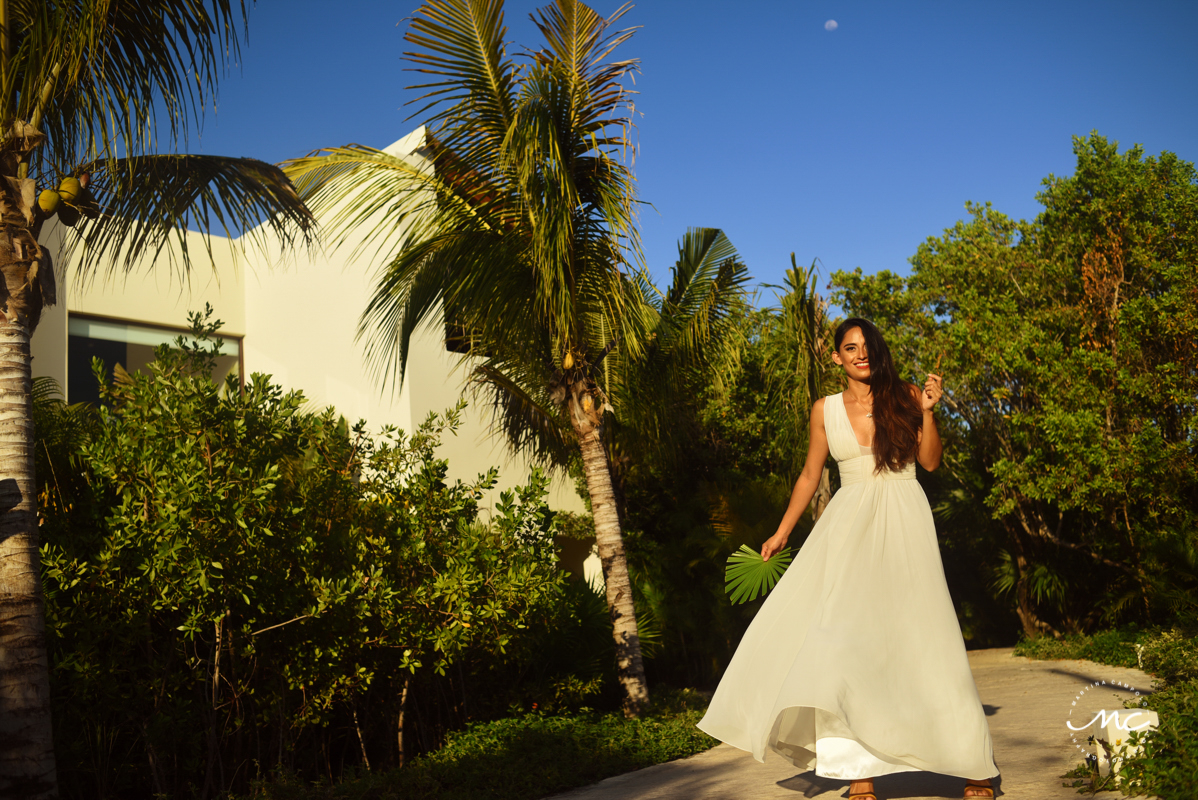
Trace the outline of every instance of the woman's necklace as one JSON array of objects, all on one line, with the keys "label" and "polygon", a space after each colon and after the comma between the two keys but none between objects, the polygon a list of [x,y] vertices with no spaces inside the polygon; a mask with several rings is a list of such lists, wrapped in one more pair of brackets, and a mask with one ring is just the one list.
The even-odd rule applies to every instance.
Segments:
[{"label": "woman's necklace", "polygon": [[[872,401],[871,406],[865,415],[866,418],[872,418]],[[862,403],[855,397],[853,397],[854,402],[860,406],[864,410],[866,409]]]}]

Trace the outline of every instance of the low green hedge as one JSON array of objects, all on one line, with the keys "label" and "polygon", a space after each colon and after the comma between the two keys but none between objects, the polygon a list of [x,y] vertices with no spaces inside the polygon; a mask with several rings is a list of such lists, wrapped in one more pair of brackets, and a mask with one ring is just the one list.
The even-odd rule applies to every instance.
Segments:
[{"label": "low green hedge", "polygon": [[[1078,778],[1072,783],[1082,791],[1115,788],[1132,795],[1155,795],[1166,799],[1198,797],[1198,632],[1175,627],[1142,629],[1131,626],[1123,629],[1099,633],[1089,636],[1068,636],[1061,640],[1049,639],[1021,640],[1015,648],[1015,654],[1035,659],[1084,659],[1115,666],[1138,667],[1162,681],[1160,688],[1144,696],[1147,708],[1158,711],[1161,726],[1144,742],[1144,752],[1128,760],[1116,778],[1104,781],[1098,778],[1092,765],[1082,765],[1061,777]],[[1129,740],[1134,743],[1142,736],[1134,732]]]},{"label": "low green hedge", "polygon": [[706,700],[695,691],[664,693],[641,718],[629,720],[618,714],[585,714],[553,716],[534,714],[472,725],[449,736],[445,746],[401,769],[359,776],[336,784],[303,784],[286,775],[256,787],[255,797],[284,800],[532,800],[593,783],[605,778],[702,752],[719,743],[694,727],[706,708]]},{"label": "low green hedge", "polygon": [[1015,647],[1015,655],[1041,660],[1064,659],[1083,659],[1114,666],[1127,667],[1139,667],[1135,645],[1148,633],[1130,625],[1128,628],[1096,633],[1092,635],[1069,634],[1060,640],[1047,636],[1035,639],[1022,638]]}]

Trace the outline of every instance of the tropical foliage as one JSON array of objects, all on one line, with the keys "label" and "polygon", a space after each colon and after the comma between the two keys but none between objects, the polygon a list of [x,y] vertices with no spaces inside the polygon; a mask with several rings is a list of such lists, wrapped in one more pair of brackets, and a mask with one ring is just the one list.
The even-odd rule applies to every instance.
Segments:
[{"label": "tropical foliage", "polygon": [[979,550],[996,593],[1010,598],[1026,636],[1081,631],[1126,620],[1144,622],[1197,613],[1193,592],[1198,586],[1198,439],[1198,269],[1198,178],[1192,165],[1167,152],[1148,158],[1138,146],[1119,154],[1116,145],[1095,134],[1074,141],[1078,169],[1072,177],[1048,177],[1038,198],[1046,210],[1033,222],[1011,220],[988,206],[970,206],[970,218],[922,245],[912,260],[912,275],[841,273],[834,276],[845,311],[872,317],[888,328],[907,372],[921,375],[942,358],[948,398],[944,423],[950,440],[937,496],[947,536]]},{"label": "tropical foliage", "polygon": [[721,336],[728,307],[748,275],[724,235],[713,229],[690,231],[684,240],[672,287],[663,297],[635,265],[638,259],[634,182],[623,156],[630,155],[631,99],[624,82],[637,63],[611,55],[633,32],[614,29],[625,7],[605,18],[575,0],[560,0],[533,15],[545,43],[519,65],[507,55],[501,1],[436,0],[418,8],[405,39],[419,49],[406,56],[431,82],[420,84],[428,128],[420,158],[402,157],[356,145],[325,150],[285,165],[304,199],[327,216],[337,242],[364,231],[362,242],[386,248],[385,267],[359,327],[382,379],[401,381],[412,334],[420,324],[446,325],[461,349],[472,354],[471,380],[491,398],[497,423],[514,447],[555,466],[581,463],[603,569],[627,714],[635,715],[648,699],[640,642],[604,428],[614,419],[636,431],[649,447],[668,441],[671,399],[729,343]]},{"label": "tropical foliage", "polygon": [[56,795],[55,759],[52,749],[35,500],[29,341],[46,306],[55,304],[57,292],[52,250],[84,272],[104,264],[120,269],[168,253],[178,269],[188,270],[192,262],[185,228],[258,231],[286,245],[306,238],[312,218],[279,168],[253,159],[163,154],[158,147],[177,144],[215,96],[217,81],[229,58],[235,60],[246,6],[227,1],[118,3],[90,0],[48,3],[0,0],[0,219],[0,267],[6,288],[0,305],[0,390],[12,411],[0,419],[0,464],[16,500],[4,504],[0,517],[0,690],[9,699],[0,721],[0,793],[7,797],[51,797]]},{"label": "tropical foliage", "polygon": [[[570,609],[556,561],[544,475],[503,495],[490,524],[478,520],[478,499],[497,479],[494,470],[470,484],[446,482],[447,464],[432,455],[441,435],[455,427],[460,408],[430,419],[410,435],[390,428],[369,436],[362,422],[350,429],[333,412],[301,413],[302,398],[255,374],[240,393],[232,382],[224,392],[209,377],[218,347],[206,339],[221,323],[213,321],[184,349],[160,348],[148,374],[123,374],[101,391],[103,406],[90,412],[41,396],[38,418],[57,421],[41,444],[56,464],[41,485],[47,543],[43,547],[56,723],[64,792],[72,796],[217,796],[279,768],[330,771],[351,742],[354,763],[402,763],[405,710],[410,687],[471,657],[503,662],[530,622]],[[95,422],[77,427],[71,421],[89,413]]]},{"label": "tropical foliage", "polygon": [[770,591],[780,578],[792,559],[790,548],[783,548],[768,561],[764,560],[761,553],[742,545],[740,549],[729,557],[725,571],[726,579],[726,590],[732,603],[740,603],[754,600]]}]

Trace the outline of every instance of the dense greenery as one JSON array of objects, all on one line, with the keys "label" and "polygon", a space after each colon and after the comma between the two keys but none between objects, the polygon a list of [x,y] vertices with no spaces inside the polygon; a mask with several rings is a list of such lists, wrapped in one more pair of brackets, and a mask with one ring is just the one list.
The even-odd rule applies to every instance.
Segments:
[{"label": "dense greenery", "polygon": [[390,428],[370,437],[361,422],[351,431],[331,412],[301,413],[302,396],[255,374],[240,392],[234,379],[220,388],[209,377],[218,345],[206,339],[219,323],[204,324],[196,316],[198,342],[179,349],[160,348],[148,374],[122,374],[101,390],[103,407],[92,413],[43,398],[38,407],[47,461],[41,471],[45,572],[56,724],[63,790],[74,796],[215,795],[278,767],[332,773],[340,762],[394,763],[401,758],[403,718],[410,681],[443,674],[463,658],[503,661],[534,619],[567,622],[575,606],[564,594],[563,575],[557,568],[544,477],[535,471],[528,485],[504,493],[490,525],[478,521],[478,497],[497,480],[494,470],[470,484],[445,482],[446,464],[433,456],[439,436],[456,425],[458,409],[428,420],[410,435]]},{"label": "dense greenery", "polygon": [[337,784],[313,785],[286,777],[261,787],[261,795],[272,800],[402,800],[417,797],[433,800],[473,800],[486,797],[496,800],[531,800],[593,783],[607,777],[698,753],[717,743],[695,727],[707,703],[690,691],[657,694],[647,713],[638,719],[625,719],[622,714],[589,712],[549,716],[536,712],[485,723],[474,724],[450,736],[444,748],[416,761],[405,769],[364,776]]},{"label": "dense greenery", "polygon": [[914,377],[941,361],[948,394],[941,423],[950,442],[936,493],[943,535],[970,542],[1001,597],[1011,597],[1025,634],[1089,631],[1121,621],[1158,622],[1198,612],[1198,446],[1198,187],[1194,166],[1169,153],[1147,158],[1138,147],[1120,154],[1114,144],[1096,135],[1075,139],[1077,171],[1067,179],[1050,176],[1038,198],[1046,209],[1034,222],[1011,220],[989,206],[970,206],[970,219],[919,246],[909,279],[890,273],[837,273],[838,298],[848,312],[871,317],[886,326],[901,364]]}]

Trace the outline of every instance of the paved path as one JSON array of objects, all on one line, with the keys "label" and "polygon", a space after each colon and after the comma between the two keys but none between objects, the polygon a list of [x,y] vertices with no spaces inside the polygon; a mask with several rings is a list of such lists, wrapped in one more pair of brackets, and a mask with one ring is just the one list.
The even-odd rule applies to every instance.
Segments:
[{"label": "paved path", "polygon": [[[1060,775],[1078,765],[1085,755],[1075,747],[1065,723],[1066,719],[1089,721],[1099,708],[1122,709],[1120,699],[1134,696],[1132,689],[1122,690],[1120,683],[1143,693],[1151,692],[1152,678],[1139,670],[1104,666],[1092,662],[1071,660],[1041,661],[1014,656],[1012,647],[969,651],[969,660],[987,716],[995,750],[995,760],[1001,774],[996,784],[996,796],[1010,800],[1077,800],[1080,796],[1075,789],[1063,787]],[[818,777],[813,771],[799,773],[791,763],[769,751],[764,766],[739,749],[723,744],[701,754],[615,777],[597,784],[557,796],[554,800],[694,800],[847,798],[849,781]],[[964,779],[927,772],[910,772],[881,776],[874,781],[880,800],[940,800],[963,797]],[[1078,695],[1092,683],[1106,680],[1107,684]],[[1123,796],[1116,792],[1102,795],[1113,800]],[[1077,741],[1086,748],[1084,732]]]}]

